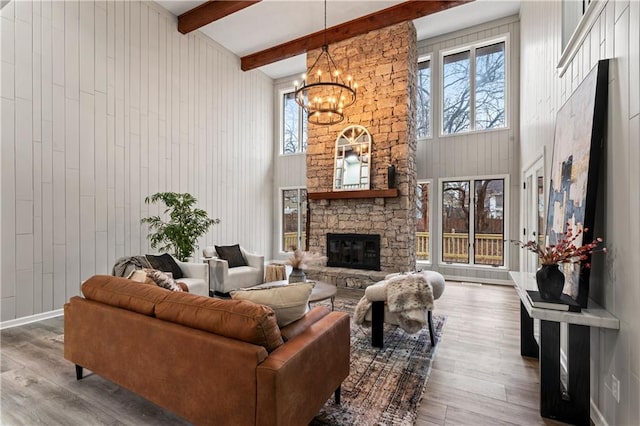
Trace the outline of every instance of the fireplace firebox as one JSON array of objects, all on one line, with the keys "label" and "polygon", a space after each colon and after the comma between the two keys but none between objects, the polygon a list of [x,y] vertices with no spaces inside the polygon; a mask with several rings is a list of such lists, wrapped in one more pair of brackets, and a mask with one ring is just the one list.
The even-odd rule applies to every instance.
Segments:
[{"label": "fireplace firebox", "polygon": [[360,234],[345,234],[327,233],[327,266],[380,271],[380,235]]}]

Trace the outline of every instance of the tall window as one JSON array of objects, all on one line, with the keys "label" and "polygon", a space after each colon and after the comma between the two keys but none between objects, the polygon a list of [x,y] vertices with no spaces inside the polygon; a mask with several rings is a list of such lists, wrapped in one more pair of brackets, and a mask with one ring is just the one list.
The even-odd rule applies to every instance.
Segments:
[{"label": "tall window", "polygon": [[419,182],[417,188],[417,195],[416,199],[417,209],[416,246],[417,259],[421,261],[431,261],[430,255],[431,249],[430,240],[430,208],[431,204],[430,199],[430,182]]},{"label": "tall window", "polygon": [[282,124],[283,133],[282,136],[282,154],[293,154],[301,152],[306,152],[307,142],[307,120],[305,119],[303,109],[295,102],[295,92],[283,93]]},{"label": "tall window", "polygon": [[442,134],[450,134],[479,130],[501,128],[506,126],[506,66],[505,41],[492,44],[473,46],[465,50],[443,55],[443,67]]},{"label": "tall window", "polygon": [[505,217],[504,204],[504,194],[505,182],[503,178],[497,179],[475,179],[451,181],[445,181],[442,185],[442,261],[446,263],[454,263],[495,266],[505,266],[504,251],[504,221]]},{"label": "tall window", "polygon": [[306,189],[300,188],[288,189],[282,191],[282,228],[283,232],[282,239],[282,250],[287,252],[299,248],[306,251],[306,233],[307,211],[307,193]]},{"label": "tall window", "polygon": [[430,59],[424,59],[418,63],[418,82],[417,125],[417,138],[426,138],[431,136],[431,66]]}]

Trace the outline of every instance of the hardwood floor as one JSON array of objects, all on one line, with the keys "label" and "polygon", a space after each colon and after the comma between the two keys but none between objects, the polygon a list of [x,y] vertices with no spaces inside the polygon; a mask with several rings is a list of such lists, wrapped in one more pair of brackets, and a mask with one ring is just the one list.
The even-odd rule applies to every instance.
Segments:
[{"label": "hardwood floor", "polygon": [[506,286],[500,286],[447,282],[447,286],[441,298],[437,301],[434,313],[447,315],[447,320],[432,368],[428,384],[419,409],[417,425],[424,426],[441,425],[561,425],[561,423],[542,418],[539,413],[539,391],[538,360],[520,357],[519,299],[514,289]]},{"label": "hardwood floor", "polygon": [[[428,383],[419,411],[417,425],[511,425],[561,424],[540,418],[538,408],[538,361],[519,356],[519,303],[517,295],[511,287],[464,284],[448,282],[445,292],[437,302],[435,313],[447,315],[447,320]],[[90,373],[80,382],[76,381],[74,366],[63,358],[63,344],[59,336],[63,333],[63,317],[1,331],[0,360],[0,425],[174,425],[187,424],[183,420],[119,386]],[[338,297],[360,298],[361,291],[340,289]]]}]

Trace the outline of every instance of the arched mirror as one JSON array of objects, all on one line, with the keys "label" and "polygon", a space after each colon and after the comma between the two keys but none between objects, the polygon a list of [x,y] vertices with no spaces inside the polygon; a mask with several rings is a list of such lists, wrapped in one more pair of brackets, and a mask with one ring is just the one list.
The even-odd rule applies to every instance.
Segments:
[{"label": "arched mirror", "polygon": [[365,127],[358,125],[352,125],[347,127],[341,132],[336,141],[334,179],[334,190],[366,190],[370,188],[370,168],[371,136]]}]

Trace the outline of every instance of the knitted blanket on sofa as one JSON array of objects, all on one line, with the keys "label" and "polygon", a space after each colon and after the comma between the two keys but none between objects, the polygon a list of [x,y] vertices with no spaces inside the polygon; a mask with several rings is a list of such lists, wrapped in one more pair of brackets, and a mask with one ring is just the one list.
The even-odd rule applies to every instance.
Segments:
[{"label": "knitted blanket on sofa", "polygon": [[127,277],[135,270],[139,269],[152,268],[151,264],[148,261],[145,256],[129,256],[127,257],[123,257],[117,260],[112,270],[112,275],[119,277]]},{"label": "knitted blanket on sofa", "polygon": [[[433,310],[433,294],[431,286],[427,281],[423,274],[417,272],[416,274],[400,275],[387,280],[385,288],[386,292],[386,307],[388,311],[394,313],[398,320],[398,325],[404,330],[409,333],[416,333],[426,325],[426,320],[425,311]],[[368,312],[371,308],[371,303],[364,295],[356,307],[354,314],[354,321],[358,324],[364,324]]]}]

